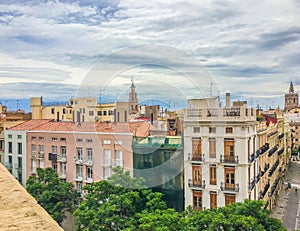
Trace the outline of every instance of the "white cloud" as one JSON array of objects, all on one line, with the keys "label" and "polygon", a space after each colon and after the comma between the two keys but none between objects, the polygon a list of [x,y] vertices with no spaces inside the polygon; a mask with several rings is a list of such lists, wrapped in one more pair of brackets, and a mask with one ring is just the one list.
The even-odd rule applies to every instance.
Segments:
[{"label": "white cloud", "polygon": [[[28,79],[24,81],[45,82],[56,82],[59,77],[67,84],[71,83],[80,84],[83,78],[98,60],[106,55],[113,54],[121,48],[138,45],[155,44],[170,46],[188,53],[207,66],[208,71],[221,83],[220,88],[225,89],[237,94],[244,96],[240,91],[255,92],[250,96],[254,98],[262,95],[278,97],[278,92],[286,92],[287,84],[291,77],[296,79],[300,70],[297,51],[299,51],[300,30],[298,24],[300,17],[298,13],[300,8],[297,1],[289,0],[283,2],[279,0],[248,1],[174,0],[162,1],[158,0],[146,1],[142,0],[138,1],[131,0],[117,1],[39,1],[6,1],[0,4],[0,67],[6,67],[1,83],[11,82],[15,74],[14,81],[19,81],[21,75]],[[143,55],[148,59],[150,55],[156,62],[161,62],[162,66],[176,63],[182,67],[184,60],[179,57],[166,57],[160,49]],[[126,54],[111,60],[104,68],[111,69],[119,65],[125,68],[136,58],[134,54]],[[159,76],[167,81],[172,78],[169,74],[152,70],[154,74]],[[185,68],[189,75],[193,69]],[[151,69],[148,73],[136,71],[151,76]],[[37,79],[37,72],[42,78]],[[124,85],[124,80],[119,83]],[[143,57],[139,55],[141,62]],[[107,74],[112,73],[108,69]],[[32,77],[26,75],[31,73]]]}]

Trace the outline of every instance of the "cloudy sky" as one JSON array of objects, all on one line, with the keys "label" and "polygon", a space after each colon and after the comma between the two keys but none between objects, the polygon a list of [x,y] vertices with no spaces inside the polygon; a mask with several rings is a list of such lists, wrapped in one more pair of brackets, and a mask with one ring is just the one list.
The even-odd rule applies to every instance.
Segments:
[{"label": "cloudy sky", "polygon": [[156,100],[179,107],[186,99],[220,94],[222,96],[227,92],[231,92],[233,99],[246,100],[253,106],[259,104],[263,107],[283,105],[283,97],[291,80],[295,81],[295,89],[300,91],[300,25],[300,2],[296,0],[215,1],[211,0],[137,0],[84,0],[80,1],[58,0],[54,1],[40,0],[0,0],[0,83],[1,89],[0,100],[11,99],[22,99],[34,96],[42,96],[47,100],[65,100],[72,96],[83,95],[95,97],[100,93],[103,99],[123,99],[127,97],[131,78],[133,78],[141,101],[146,102]]}]

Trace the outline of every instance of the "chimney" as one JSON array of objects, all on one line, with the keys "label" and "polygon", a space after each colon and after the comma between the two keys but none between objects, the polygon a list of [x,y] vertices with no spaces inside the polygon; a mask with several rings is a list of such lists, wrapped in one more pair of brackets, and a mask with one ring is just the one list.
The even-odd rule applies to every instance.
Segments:
[{"label": "chimney", "polygon": [[226,108],[230,108],[231,103],[230,100],[230,93],[226,93]]}]

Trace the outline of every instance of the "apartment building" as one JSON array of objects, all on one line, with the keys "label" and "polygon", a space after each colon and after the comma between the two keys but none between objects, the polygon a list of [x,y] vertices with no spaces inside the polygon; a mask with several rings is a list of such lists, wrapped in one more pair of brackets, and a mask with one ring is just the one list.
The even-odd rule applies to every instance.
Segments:
[{"label": "apartment building", "polygon": [[[5,131],[7,150],[5,154],[5,161],[11,172],[24,186],[29,175],[35,174],[38,167],[43,168],[50,167],[56,170],[60,178],[75,185],[79,192],[82,192],[82,187],[87,184],[109,178],[112,173],[112,168],[116,166],[121,166],[125,171],[129,170],[132,174],[133,169],[132,138],[131,126],[127,123],[87,123],[57,122],[50,120],[31,120]],[[22,153],[18,150],[22,146]]]},{"label": "apartment building", "polygon": [[199,210],[224,206],[230,203],[237,202],[242,202],[245,198],[254,199],[262,199],[268,202],[266,207],[271,208],[275,198],[275,194],[280,188],[285,167],[289,158],[287,141],[288,139],[288,128],[286,123],[282,118],[279,122],[266,124],[265,120],[258,126],[255,110],[247,107],[246,102],[235,104],[231,106],[229,94],[226,94],[226,106],[222,108],[218,98],[188,100],[188,108],[183,123],[184,137],[185,184],[185,207],[191,205],[194,209]]}]

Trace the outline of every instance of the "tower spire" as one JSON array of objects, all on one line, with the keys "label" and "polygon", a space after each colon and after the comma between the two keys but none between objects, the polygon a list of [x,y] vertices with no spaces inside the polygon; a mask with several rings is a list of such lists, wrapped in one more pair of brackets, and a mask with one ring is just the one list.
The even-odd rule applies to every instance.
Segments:
[{"label": "tower spire", "polygon": [[290,93],[294,93],[294,88],[292,80],[290,83],[289,92]]}]

